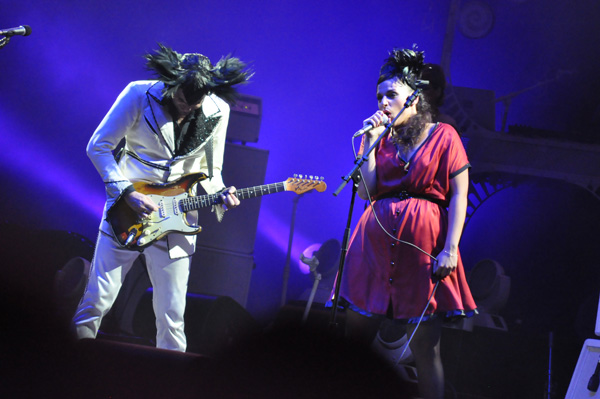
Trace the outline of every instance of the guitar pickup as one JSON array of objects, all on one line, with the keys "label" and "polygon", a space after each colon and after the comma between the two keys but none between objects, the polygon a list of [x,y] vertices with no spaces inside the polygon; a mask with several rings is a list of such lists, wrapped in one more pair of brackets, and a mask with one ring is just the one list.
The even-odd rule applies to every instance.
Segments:
[{"label": "guitar pickup", "polygon": [[158,205],[159,209],[158,211],[161,218],[164,218],[166,216],[164,204],[164,201],[159,201]]}]

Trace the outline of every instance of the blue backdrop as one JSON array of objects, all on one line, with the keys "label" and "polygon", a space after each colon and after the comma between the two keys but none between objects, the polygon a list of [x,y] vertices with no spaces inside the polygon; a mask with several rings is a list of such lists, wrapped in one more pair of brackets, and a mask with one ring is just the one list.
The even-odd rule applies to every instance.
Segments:
[{"label": "blue backdrop", "polygon": [[[295,270],[299,253],[311,244],[342,238],[351,191],[349,185],[337,198],[331,194],[354,164],[350,137],[376,108],[375,87],[379,66],[392,47],[410,47],[416,42],[429,62],[441,63],[444,49],[451,45],[448,79],[453,85],[490,90],[498,97],[515,94],[508,109],[507,125],[523,125],[560,132],[566,141],[574,134],[598,141],[599,86],[598,71],[600,4],[596,1],[495,0],[463,2],[463,7],[476,6],[480,15],[461,17],[459,27],[446,31],[451,2],[406,0],[383,3],[372,1],[337,2],[308,0],[211,2],[184,0],[165,2],[101,0],[48,2],[4,0],[0,7],[0,26],[6,28],[27,24],[33,29],[29,37],[14,37],[0,52],[0,161],[4,177],[2,219],[33,227],[73,231],[94,240],[104,198],[104,187],[84,151],[88,139],[122,88],[130,81],[150,77],[141,56],[162,42],[181,52],[202,52],[214,61],[228,52],[250,63],[256,72],[252,83],[242,88],[242,93],[259,97],[264,101],[259,143],[249,145],[270,151],[265,182],[281,181],[295,172],[323,176],[330,187],[325,193],[305,195],[298,204],[289,297],[293,298],[311,285],[310,279]],[[565,184],[542,182],[504,190],[478,210],[463,236],[462,249],[467,269],[484,257],[498,260],[512,277],[514,298],[506,312],[508,320],[543,333],[556,327],[570,330],[584,301],[597,297],[597,277],[598,203],[588,192]],[[271,315],[279,306],[292,207],[292,194],[263,197],[255,251],[256,266],[247,307],[257,317]],[[500,130],[504,107],[500,102],[494,106],[496,130]],[[595,314],[587,315],[585,331],[590,332]]]}]

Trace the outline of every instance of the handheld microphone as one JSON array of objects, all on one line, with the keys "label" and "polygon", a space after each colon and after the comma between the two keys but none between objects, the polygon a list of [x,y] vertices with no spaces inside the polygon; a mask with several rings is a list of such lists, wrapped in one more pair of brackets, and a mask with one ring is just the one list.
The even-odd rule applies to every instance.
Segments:
[{"label": "handheld microphone", "polygon": [[[361,136],[365,134],[374,128],[380,126],[378,125],[374,125],[368,122],[365,126],[354,134],[353,137],[354,138]],[[382,125],[386,125],[389,121],[387,115],[383,115]]]},{"label": "handheld microphone", "polygon": [[25,25],[14,28],[12,28],[4,30],[0,30],[0,36],[5,36],[10,37],[16,35],[18,35],[27,36],[31,34],[31,30],[30,26],[26,25]]}]

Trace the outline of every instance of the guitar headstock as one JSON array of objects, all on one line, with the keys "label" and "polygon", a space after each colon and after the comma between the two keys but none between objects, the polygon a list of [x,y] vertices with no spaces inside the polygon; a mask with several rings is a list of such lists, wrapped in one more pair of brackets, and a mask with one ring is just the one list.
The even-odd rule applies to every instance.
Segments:
[{"label": "guitar headstock", "polygon": [[327,187],[323,177],[321,177],[310,175],[301,175],[295,174],[293,177],[288,178],[285,182],[285,191],[292,191],[297,194],[301,194],[309,191],[314,189],[319,192],[325,191]]}]

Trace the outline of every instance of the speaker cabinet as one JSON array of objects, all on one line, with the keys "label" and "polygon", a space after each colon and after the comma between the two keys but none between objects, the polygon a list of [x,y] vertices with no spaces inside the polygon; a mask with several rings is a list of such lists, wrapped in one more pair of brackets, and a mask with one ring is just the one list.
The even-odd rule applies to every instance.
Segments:
[{"label": "speaker cabinet", "polygon": [[[197,250],[193,258],[188,291],[194,293],[221,296],[229,296],[242,306],[246,305],[254,261],[253,256],[260,206],[260,197],[243,200],[240,206],[227,212],[220,224],[209,210],[205,209],[200,215],[203,231],[197,235]],[[268,151],[237,144],[227,143],[222,175],[226,185],[233,185],[240,189],[264,184],[268,155]]]},{"label": "speaker cabinet", "polygon": [[[210,209],[203,209],[199,211],[200,223],[203,229],[197,236],[197,242],[199,246],[240,253],[249,254],[253,253],[260,207],[260,197],[243,200],[240,206],[226,213],[220,224]],[[268,155],[268,151],[242,145],[226,143],[222,175],[226,185],[241,188],[251,187],[264,184]]]},{"label": "speaker cabinet", "polygon": [[262,111],[262,98],[246,95],[240,95],[240,97],[231,108],[227,134],[227,139],[232,141],[249,142],[258,142]]},{"label": "speaker cabinet", "polygon": [[229,296],[242,306],[246,306],[249,291],[252,272],[255,266],[253,255],[219,250],[211,248],[199,247],[193,257],[189,281],[188,292],[202,294],[218,296]]}]

